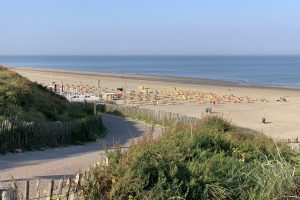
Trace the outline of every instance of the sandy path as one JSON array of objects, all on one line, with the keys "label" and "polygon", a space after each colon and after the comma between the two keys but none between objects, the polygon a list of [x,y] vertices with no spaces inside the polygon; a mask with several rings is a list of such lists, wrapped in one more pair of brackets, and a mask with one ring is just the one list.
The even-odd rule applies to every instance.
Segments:
[{"label": "sandy path", "polygon": [[[135,139],[143,135],[151,126],[144,123],[118,117],[103,114],[103,121],[108,130],[106,138],[102,141],[90,143],[80,146],[73,146],[51,149],[44,151],[27,152],[18,154],[12,154],[0,155],[0,179],[3,185],[10,180],[12,175],[17,180],[21,181],[27,179],[34,179],[38,178],[43,179],[47,179],[51,178],[55,179],[59,179],[65,176],[71,176],[80,170],[86,170],[90,166],[99,161],[104,148],[104,143],[112,147],[115,142],[119,142],[125,149],[131,140]],[[159,134],[159,128],[157,128],[155,133]]]}]

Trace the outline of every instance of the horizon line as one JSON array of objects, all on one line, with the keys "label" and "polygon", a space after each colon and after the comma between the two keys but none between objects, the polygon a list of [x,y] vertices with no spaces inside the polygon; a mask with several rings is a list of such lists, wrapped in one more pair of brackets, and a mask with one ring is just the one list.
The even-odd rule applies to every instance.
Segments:
[{"label": "horizon line", "polygon": [[226,57],[237,56],[255,56],[259,57],[270,56],[300,56],[300,54],[0,54],[0,56],[45,56],[68,56],[73,57],[71,56],[94,57],[99,57],[103,56],[107,57],[111,56],[112,57],[118,57],[116,56],[123,57],[129,57],[133,56],[138,57],[138,56],[143,57],[151,57],[158,56],[156,57],[163,56],[161,57],[174,56],[183,56],[181,57],[188,56],[194,57],[209,56],[222,56]]}]

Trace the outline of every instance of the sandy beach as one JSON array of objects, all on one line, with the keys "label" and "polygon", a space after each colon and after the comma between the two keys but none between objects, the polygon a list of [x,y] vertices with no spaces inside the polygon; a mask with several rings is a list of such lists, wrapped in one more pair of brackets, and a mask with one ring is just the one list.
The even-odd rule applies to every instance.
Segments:
[{"label": "sandy beach", "polygon": [[[141,85],[154,90],[162,89],[166,90],[170,89],[179,88],[183,90],[195,90],[225,95],[245,96],[257,99],[266,99],[268,102],[257,101],[253,103],[244,103],[208,104],[199,104],[188,102],[184,102],[177,105],[147,105],[146,107],[177,113],[184,115],[199,117],[205,115],[205,107],[211,107],[213,112],[223,116],[239,126],[254,129],[272,137],[278,139],[297,138],[300,134],[300,129],[298,125],[300,121],[300,90],[296,88],[288,88],[260,86],[242,86],[231,82],[210,80],[206,79],[190,78],[171,77],[118,74],[82,72],[48,70],[40,69],[14,68],[15,71],[33,81],[46,85],[53,81],[58,83],[80,85],[97,86],[100,79],[100,87],[115,88],[124,87],[128,90],[137,90]],[[285,97],[288,102],[280,102],[276,101],[281,97]],[[263,116],[268,121],[265,124],[261,123]]]}]

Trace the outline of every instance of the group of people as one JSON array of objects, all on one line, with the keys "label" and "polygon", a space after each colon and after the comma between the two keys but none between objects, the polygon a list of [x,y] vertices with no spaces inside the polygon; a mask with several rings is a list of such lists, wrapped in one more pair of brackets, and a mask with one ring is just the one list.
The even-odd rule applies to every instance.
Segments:
[{"label": "group of people", "polygon": [[169,89],[164,89],[151,91],[149,88],[147,90],[143,89],[136,90],[131,90],[129,93],[129,101],[131,101],[138,104],[140,102],[150,102],[155,105],[162,104],[178,102],[183,102],[200,103],[204,104],[206,103],[210,103],[214,105],[218,104],[233,103],[253,103],[258,101],[263,102],[267,102],[269,101],[265,98],[256,99],[258,98],[252,98],[248,96],[239,96],[232,94],[218,94],[211,92],[203,92],[199,90],[192,90],[176,89],[178,88],[167,90]]},{"label": "group of people", "polygon": [[[128,93],[124,97],[126,96],[126,102],[134,104],[147,103],[156,105],[172,103],[183,102],[202,103],[200,104],[210,103],[214,105],[229,103],[243,103],[266,102],[270,102],[265,98],[254,98],[247,96],[240,96],[232,94],[232,91],[229,90],[230,94],[219,94],[211,92],[204,92],[199,90],[177,89],[179,88],[170,89],[150,90],[152,89],[139,86],[137,90],[133,90],[121,91],[124,93]],[[112,89],[86,85],[75,85],[63,84],[55,83],[55,90],[59,91],[68,92],[72,92],[76,91],[80,93],[91,93],[98,94],[110,92],[117,92],[117,89]],[[277,101],[281,102],[285,102],[288,100],[284,97],[280,97]]]}]

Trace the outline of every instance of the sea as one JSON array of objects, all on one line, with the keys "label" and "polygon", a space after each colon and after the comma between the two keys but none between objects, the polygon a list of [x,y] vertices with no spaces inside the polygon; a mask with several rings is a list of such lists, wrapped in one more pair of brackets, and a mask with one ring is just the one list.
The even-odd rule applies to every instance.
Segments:
[{"label": "sea", "polygon": [[266,85],[277,86],[300,87],[300,56],[0,56],[0,64],[10,67],[19,67],[47,69],[62,70],[73,70],[87,72],[98,72],[119,73],[134,74],[153,75],[183,77],[189,77],[231,81],[243,85]]}]

